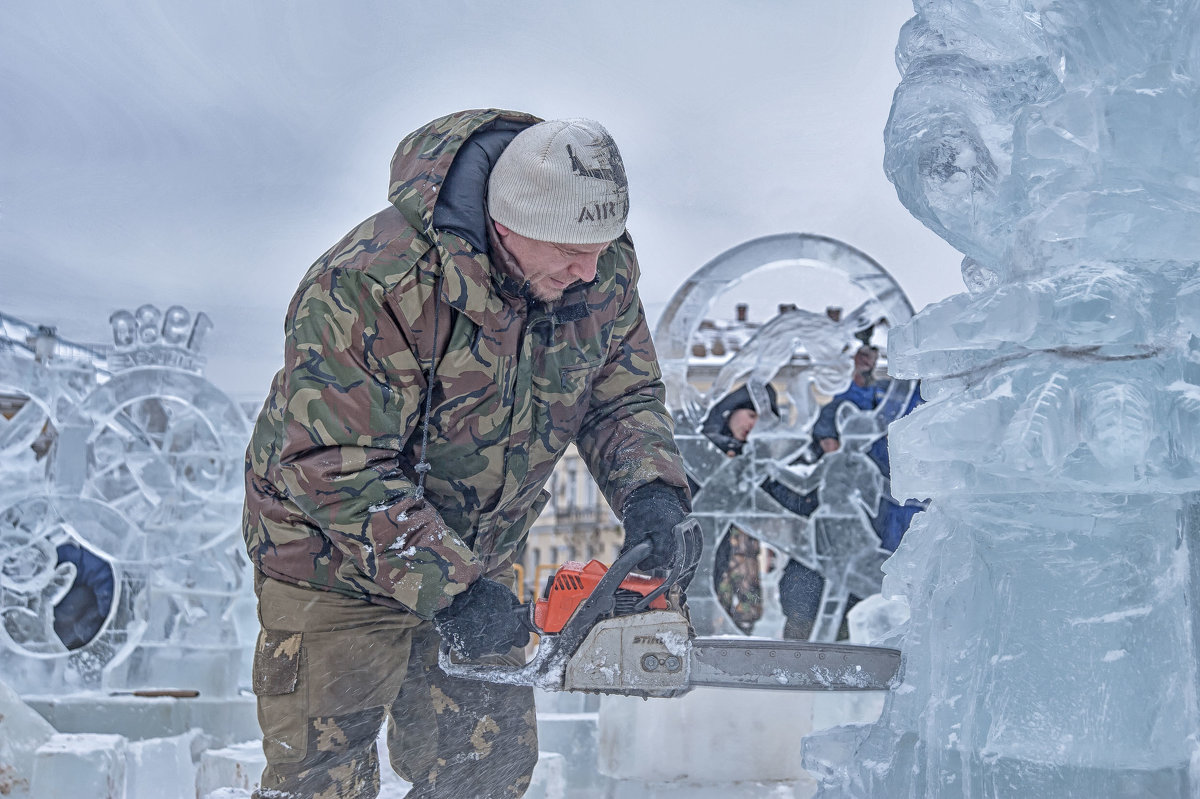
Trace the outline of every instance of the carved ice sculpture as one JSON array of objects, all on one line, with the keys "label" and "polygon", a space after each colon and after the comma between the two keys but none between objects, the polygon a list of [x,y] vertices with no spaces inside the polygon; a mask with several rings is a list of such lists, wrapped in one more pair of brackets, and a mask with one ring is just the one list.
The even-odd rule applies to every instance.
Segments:
[{"label": "carved ice sculpture", "polygon": [[[204,378],[200,342],[211,323],[175,305],[164,314],[150,305],[112,315],[114,346],[103,349],[71,345],[41,331],[44,353],[32,350],[26,328],[6,317],[0,347],[0,392],[28,398],[12,419],[0,424],[0,672],[17,691],[53,692],[69,688],[185,688],[210,696],[235,693],[243,643],[232,617],[234,603],[246,594],[248,571],[237,534],[241,503],[242,459],[249,426],[237,405]],[[99,616],[82,640],[63,637],[71,621],[63,603],[69,591],[82,585],[85,570],[98,588],[93,610]],[[64,546],[75,552],[76,564],[65,557]],[[38,436],[49,442],[38,452]]]},{"label": "carved ice sculpture", "polygon": [[[713,592],[714,552],[727,530],[734,525],[777,550],[815,570],[837,572],[827,585],[840,621],[836,598],[845,591],[844,569],[816,552],[812,520],[790,513],[762,488],[765,480],[809,451],[811,426],[819,409],[813,391],[829,396],[845,390],[851,379],[857,333],[882,319],[893,326],[909,319],[913,310],[902,290],[880,265],[856,249],[834,239],[808,234],[781,234],[748,241],[720,255],[694,273],[675,294],[657,325],[655,341],[676,425],[676,435],[689,473],[700,485],[693,508],[705,532],[705,552],[689,591],[690,616],[698,634],[742,634]],[[837,322],[824,314],[801,309],[787,310],[765,323],[745,345],[721,367],[711,388],[705,393],[690,380],[692,342],[702,320],[710,316],[715,299],[756,272],[787,266],[796,277],[789,284],[797,301],[814,300],[804,296],[805,276],[817,270],[839,277],[845,286],[867,299]],[[730,458],[700,431],[712,407],[740,385],[746,385],[760,416],[740,455]],[[779,626],[778,571],[764,582],[764,619],[773,631]],[[781,417],[772,412],[766,385],[781,383],[788,399]],[[874,552],[879,540],[872,535],[869,550]],[[876,417],[881,430],[887,421]]]},{"label": "carved ice sculpture", "polygon": [[879,468],[865,452],[887,431],[873,411],[863,411],[847,401],[836,409],[840,448],[825,455],[812,466],[798,470],[772,462],[767,465],[768,473],[788,488],[802,494],[817,491],[819,504],[812,516],[812,566],[824,576],[825,582],[811,640],[830,641],[835,639],[851,593],[862,598],[879,592],[883,565],[888,553],[881,548],[872,523],[885,492],[885,480]]},{"label": "carved ice sculpture", "polygon": [[921,0],[900,35],[896,59],[902,75],[886,133],[886,169],[909,211],[965,254],[962,271],[968,292],[930,307],[891,333],[890,371],[921,379],[927,404],[892,427],[893,494],[934,498],[886,566],[885,593],[906,595],[913,615],[895,643],[905,651],[903,678],[876,725],[838,730],[806,740],[806,765],[822,777],[821,797],[1023,797],[1200,797],[1197,589],[1200,572],[1200,117],[1200,6],[1189,0]]}]

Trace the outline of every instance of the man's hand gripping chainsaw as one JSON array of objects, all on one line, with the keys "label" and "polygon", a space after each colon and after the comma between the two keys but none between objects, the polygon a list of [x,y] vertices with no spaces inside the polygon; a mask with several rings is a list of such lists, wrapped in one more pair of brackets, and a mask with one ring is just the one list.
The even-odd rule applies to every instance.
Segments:
[{"label": "man's hand gripping chainsaw", "polygon": [[536,686],[544,689],[661,697],[679,696],[697,685],[784,690],[833,691],[889,689],[900,667],[899,650],[842,644],[731,637],[697,638],[690,626],[683,589],[694,570],[701,538],[698,521],[690,518],[676,526],[676,558],[665,579],[632,574],[633,567],[652,551],[648,540],[624,552],[610,568],[594,560],[586,565],[565,563],[549,581],[542,599],[517,608],[532,631],[541,636],[537,651],[525,666],[511,667],[456,662],[443,644],[438,663],[448,675],[497,683]]}]

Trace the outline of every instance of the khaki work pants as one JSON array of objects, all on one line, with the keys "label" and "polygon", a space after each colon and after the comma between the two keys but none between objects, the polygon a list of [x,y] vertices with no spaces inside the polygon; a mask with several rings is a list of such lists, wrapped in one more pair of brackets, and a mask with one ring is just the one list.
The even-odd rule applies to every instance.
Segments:
[{"label": "khaki work pants", "polygon": [[[440,640],[431,623],[407,613],[319,590],[311,590],[267,578],[258,582],[260,630],[252,674],[267,764],[256,799],[375,799],[380,789],[376,739],[386,717],[389,758],[395,771],[414,785],[408,799],[486,799],[523,796],[538,758],[533,689],[446,677],[436,663]],[[519,665],[524,660],[521,649],[485,662]]]}]

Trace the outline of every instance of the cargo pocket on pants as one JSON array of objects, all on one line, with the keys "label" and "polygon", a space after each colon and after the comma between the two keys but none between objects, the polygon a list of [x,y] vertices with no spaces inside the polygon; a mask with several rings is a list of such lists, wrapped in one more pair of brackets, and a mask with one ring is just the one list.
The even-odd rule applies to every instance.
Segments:
[{"label": "cargo pocket on pants", "polygon": [[307,691],[298,691],[301,653],[302,633],[262,629],[259,634],[253,662],[252,687],[258,699],[258,715],[264,738],[264,751],[268,764],[298,762],[304,758],[307,747],[308,714],[305,700]]}]

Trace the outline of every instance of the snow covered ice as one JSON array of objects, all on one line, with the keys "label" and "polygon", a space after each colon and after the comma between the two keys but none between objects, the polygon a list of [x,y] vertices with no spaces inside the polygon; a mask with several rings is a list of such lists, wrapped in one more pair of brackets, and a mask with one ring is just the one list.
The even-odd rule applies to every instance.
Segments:
[{"label": "snow covered ice", "polygon": [[1111,0],[921,0],[900,35],[896,58],[902,76],[886,132],[886,168],[906,208],[965,254],[962,271],[968,292],[930,307],[890,334],[890,373],[921,380],[927,404],[891,427],[894,496],[933,499],[885,567],[884,594],[905,594],[913,612],[902,636],[889,641],[906,652],[903,684],[889,696],[882,718],[871,727],[844,728],[806,740],[806,765],[822,779],[821,797],[1020,797],[1059,798],[1200,796],[1196,676],[1198,643],[1194,592],[1198,579],[1200,426],[1200,95],[1200,9],[1195,2]]}]

